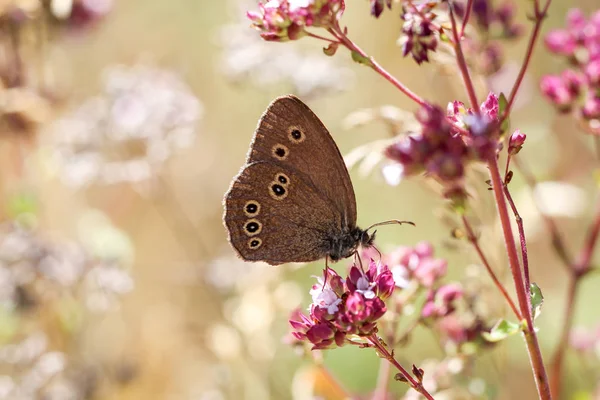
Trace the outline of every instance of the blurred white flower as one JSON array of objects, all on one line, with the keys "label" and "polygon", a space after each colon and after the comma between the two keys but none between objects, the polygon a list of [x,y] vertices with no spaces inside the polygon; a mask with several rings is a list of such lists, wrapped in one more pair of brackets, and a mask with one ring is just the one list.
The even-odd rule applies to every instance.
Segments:
[{"label": "blurred white flower", "polygon": [[203,113],[203,106],[179,76],[169,71],[143,65],[137,65],[132,67],[116,66],[108,69],[104,75],[103,93],[84,102],[70,113],[57,121],[50,128],[52,159],[63,182],[70,186],[79,187],[95,183],[104,184],[113,184],[122,182],[137,183],[148,180],[160,171],[165,162],[175,150],[187,147],[193,143],[197,129],[197,124]]},{"label": "blurred white flower", "polygon": [[334,58],[311,52],[303,52],[297,43],[288,43],[284,46],[264,41],[256,31],[252,30],[245,15],[245,11],[254,7],[255,3],[242,1],[238,6],[242,10],[240,22],[224,26],[220,33],[219,41],[223,47],[221,69],[226,76],[235,81],[244,81],[249,80],[258,86],[287,83],[292,85],[291,92],[303,97],[311,97],[327,92],[340,92],[352,85],[354,78],[352,70],[339,65]]}]

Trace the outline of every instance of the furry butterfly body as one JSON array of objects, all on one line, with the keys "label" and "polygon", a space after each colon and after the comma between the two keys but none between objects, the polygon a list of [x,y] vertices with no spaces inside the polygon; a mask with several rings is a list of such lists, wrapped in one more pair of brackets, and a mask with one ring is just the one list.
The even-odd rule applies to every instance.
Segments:
[{"label": "furry butterfly body", "polygon": [[224,199],[225,210],[224,222],[229,234],[230,243],[242,258],[249,261],[264,261],[273,265],[291,262],[308,262],[327,257],[333,261],[352,256],[359,245],[371,245],[373,237],[356,225],[356,202],[352,184],[342,157],[333,139],[319,118],[300,99],[290,95],[274,99],[260,119],[252,141],[245,165],[233,181]]}]

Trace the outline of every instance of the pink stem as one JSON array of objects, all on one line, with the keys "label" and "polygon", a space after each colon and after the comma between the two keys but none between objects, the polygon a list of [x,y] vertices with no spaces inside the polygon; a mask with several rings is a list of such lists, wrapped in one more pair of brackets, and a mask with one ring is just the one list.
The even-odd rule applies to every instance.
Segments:
[{"label": "pink stem", "polygon": [[456,55],[459,69],[462,75],[463,79],[469,98],[472,107],[478,115],[480,113],[479,104],[469,72],[462,48],[461,41],[457,29],[457,25],[452,4],[449,5],[449,13],[451,21],[452,31],[454,38]]},{"label": "pink stem", "polygon": [[532,57],[533,51],[541,28],[542,22],[545,17],[551,2],[551,0],[547,0],[542,12],[539,11],[539,2],[536,0],[534,5],[535,19],[534,27],[530,37],[524,60],[516,80],[511,90],[507,104],[499,123],[500,127],[509,115],[517,94]]},{"label": "pink stem", "polygon": [[422,385],[422,384],[413,378],[408,371],[405,370],[397,361],[394,357],[380,341],[376,334],[373,334],[367,338],[371,344],[378,349],[378,350],[384,357],[387,361],[395,367],[406,380],[412,388],[419,392],[426,398],[430,400],[434,400],[432,396],[428,392]]},{"label": "pink stem", "polygon": [[473,0],[468,0],[466,7],[465,14],[465,15],[463,19],[460,33],[459,37],[462,39],[463,38],[465,29],[468,22],[470,18],[471,12],[472,10]]},{"label": "pink stem", "polygon": [[339,41],[335,40],[322,36],[315,34],[311,32],[305,31],[307,35],[307,36],[315,38],[321,40],[326,41],[330,43],[340,43]]},{"label": "pink stem", "polygon": [[358,53],[361,56],[369,60],[369,66],[379,74],[391,83],[403,93],[418,104],[422,106],[426,105],[425,101],[415,93],[409,89],[388,72],[371,57],[370,57],[359,47],[348,38],[338,25],[334,28],[327,29],[333,35],[346,47],[351,51]]},{"label": "pink stem", "polygon": [[[522,219],[518,211],[507,186],[504,184],[504,190],[506,198],[514,214],[518,229],[521,247],[521,251],[523,266],[523,271],[525,287],[526,289],[530,289],[530,277],[528,261],[528,256],[526,240]],[[527,296],[530,308],[531,306],[531,300],[530,296]]]},{"label": "pink stem", "polygon": [[600,230],[600,203],[593,222],[590,227],[577,261],[570,268],[571,273],[568,292],[562,331],[561,336],[554,354],[552,358],[551,369],[551,386],[553,395],[557,397],[560,395],[562,383],[562,371],[564,355],[568,346],[568,339],[572,328],[576,297],[580,281],[591,270],[591,259],[598,241]]},{"label": "pink stem", "polygon": [[487,164],[489,169],[499,217],[503,230],[505,245],[521,312],[525,319],[526,325],[523,330],[529,356],[538,393],[540,399],[547,400],[552,398],[548,380],[541,352],[533,324],[533,320],[528,298],[530,295],[529,287],[526,290],[520,269],[514,238],[503,189],[504,186],[501,177],[496,157],[492,155]]},{"label": "pink stem", "polygon": [[590,270],[591,266],[591,259],[593,255],[598,239],[600,232],[600,203],[593,223],[589,229],[584,245],[580,254],[577,260],[573,266],[574,271],[576,275],[584,275]]}]

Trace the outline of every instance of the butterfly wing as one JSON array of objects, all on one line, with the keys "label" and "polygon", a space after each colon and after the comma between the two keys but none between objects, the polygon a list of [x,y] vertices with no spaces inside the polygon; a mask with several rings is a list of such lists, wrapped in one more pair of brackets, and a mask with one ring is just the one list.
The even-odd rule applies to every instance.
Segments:
[{"label": "butterfly wing", "polygon": [[354,190],[345,164],[338,148],[327,129],[317,116],[300,100],[294,96],[289,95],[278,98],[271,103],[259,121],[248,156],[247,163],[266,161],[278,165],[287,170],[292,170],[309,185],[313,186],[325,201],[333,205],[337,211],[335,218],[340,229],[356,226],[356,204]]},{"label": "butterfly wing", "polygon": [[273,265],[289,262],[309,262],[325,257],[330,246],[328,240],[330,231],[336,231],[336,216],[338,212],[334,205],[328,202],[312,183],[294,171],[277,164],[265,161],[259,161],[247,165],[234,180],[225,197],[225,210],[224,221],[229,233],[229,240],[242,258],[249,261],[264,261]]}]

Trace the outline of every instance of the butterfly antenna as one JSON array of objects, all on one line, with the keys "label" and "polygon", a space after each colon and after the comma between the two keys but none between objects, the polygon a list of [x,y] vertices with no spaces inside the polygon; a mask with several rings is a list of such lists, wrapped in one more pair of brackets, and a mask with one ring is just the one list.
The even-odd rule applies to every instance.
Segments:
[{"label": "butterfly antenna", "polygon": [[380,259],[380,263],[382,258],[382,253],[378,250],[376,246],[372,245],[374,246],[370,246],[378,253]]},{"label": "butterfly antenna", "polygon": [[417,226],[411,221],[397,220],[393,219],[395,220],[390,220],[377,223],[372,225],[368,227],[365,231],[368,231],[375,227],[380,226],[397,224],[400,225],[405,224],[409,224],[413,226]]}]

